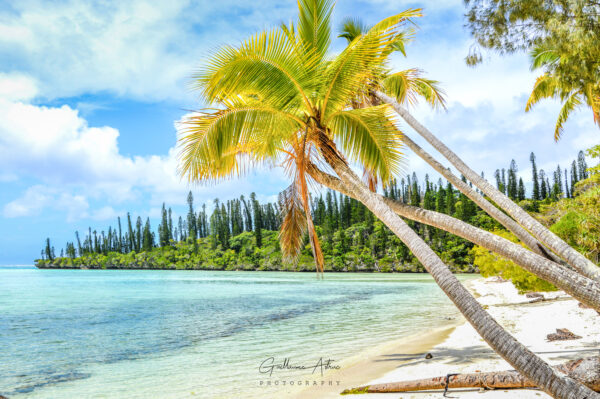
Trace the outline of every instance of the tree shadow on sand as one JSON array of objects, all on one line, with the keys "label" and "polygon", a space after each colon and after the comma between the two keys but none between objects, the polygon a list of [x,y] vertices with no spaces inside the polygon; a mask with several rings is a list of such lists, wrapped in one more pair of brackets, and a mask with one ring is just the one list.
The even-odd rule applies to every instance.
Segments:
[{"label": "tree shadow on sand", "polygon": [[[432,351],[413,354],[406,354],[398,353],[382,355],[374,361],[381,362],[387,361],[402,362],[407,362],[397,366],[398,368],[411,366],[432,361],[448,363],[449,364],[456,364],[475,363],[484,360],[499,358],[492,350],[482,345],[474,345],[459,349],[445,348],[443,347],[430,350]],[[431,353],[433,359],[425,359],[426,353]]]},{"label": "tree shadow on sand", "polygon": [[[483,345],[474,345],[458,349],[440,347],[426,352],[411,354],[396,353],[383,355],[377,358],[375,362],[403,362],[396,367],[399,368],[407,367],[422,364],[426,364],[433,361],[449,364],[461,365],[475,363],[485,360],[497,359],[501,358],[494,351]],[[581,348],[569,350],[541,351],[535,353],[549,358],[553,362],[562,362],[584,357],[596,356],[600,355],[600,348],[594,344],[586,344]],[[425,358],[428,353],[432,355],[431,359]]]}]

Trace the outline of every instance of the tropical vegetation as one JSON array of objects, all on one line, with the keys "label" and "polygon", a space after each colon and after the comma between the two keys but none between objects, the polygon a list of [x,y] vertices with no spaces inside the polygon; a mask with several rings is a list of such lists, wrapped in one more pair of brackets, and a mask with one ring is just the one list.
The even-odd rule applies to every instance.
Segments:
[{"label": "tropical vegetation", "polygon": [[[362,204],[405,245],[486,342],[519,372],[549,394],[557,398],[599,397],[582,383],[558,372],[516,340],[494,320],[452,273],[448,265],[400,215],[450,231],[504,254],[538,276],[547,276],[548,280],[583,302],[599,309],[600,271],[596,265],[574,249],[516,203],[524,191],[495,187],[465,164],[460,158],[409,113],[406,107],[420,96],[433,106],[443,106],[443,96],[432,81],[424,81],[419,74],[404,72],[395,73],[388,67],[391,54],[404,51],[408,21],[420,16],[420,10],[408,10],[385,19],[347,38],[348,46],[337,56],[330,52],[333,2],[328,0],[300,0],[298,21],[257,34],[236,47],[226,46],[216,51],[195,77],[196,89],[209,107],[190,116],[180,130],[180,174],[193,183],[214,182],[241,175],[254,166],[284,166],[292,183],[280,196],[281,223],[279,239],[283,256],[291,262],[299,258],[304,245],[302,237],[306,232],[317,271],[324,271],[324,255],[310,205],[309,186],[315,184],[333,188]],[[471,200],[527,245],[529,251],[510,241],[451,216],[405,204],[399,200],[379,195],[378,188],[390,189],[401,172],[403,144],[425,159],[467,198]],[[403,119],[454,166],[465,177],[461,181],[399,130],[397,115]],[[363,169],[363,178],[359,177],[353,166]],[[563,261],[573,268],[564,267]]]},{"label": "tropical vegetation", "polygon": [[574,110],[586,105],[592,112],[593,121],[600,127],[600,66],[598,62],[600,55],[600,2],[568,0],[564,1],[530,0],[500,1],[466,0],[467,14],[467,25],[476,42],[466,60],[468,64],[474,65],[482,61],[481,47],[504,54],[525,51],[529,52],[531,59],[531,69],[544,71],[536,81],[526,107],[527,112],[542,99],[549,98],[559,99],[563,103],[557,119],[554,135],[555,140],[559,139],[562,133],[564,124]]},{"label": "tropical vegetation", "polygon": [[[54,268],[244,270],[314,271],[308,237],[304,235],[302,252],[294,263],[283,258],[277,232],[281,226],[282,215],[279,203],[261,204],[254,193],[227,201],[213,200],[211,213],[205,204],[196,212],[192,192],[187,196],[188,210],[187,215],[174,217],[172,210],[163,204],[161,220],[156,231],[151,226],[150,218],[133,217],[128,213],[123,227],[119,217],[116,225],[101,231],[90,227],[83,237],[75,231],[75,241],[67,243],[57,257],[49,237],[36,263],[37,267]],[[404,244],[361,203],[347,196],[329,190],[311,198],[311,213],[323,250],[326,271],[405,272],[425,272],[424,268]],[[565,239],[590,256],[596,256],[600,245],[597,210],[587,197],[593,197],[588,189],[580,193],[576,186],[591,187],[588,181],[598,167],[588,169],[582,150],[569,168],[558,165],[550,181],[543,169],[538,170],[535,155],[530,153],[532,192],[528,195],[515,161],[510,162],[508,168],[497,169],[494,175],[497,187],[530,211],[544,210],[539,216]],[[462,238],[425,224],[409,221],[411,226],[455,272],[480,272],[485,275],[498,275],[511,280],[522,291],[541,291],[556,288],[512,262]],[[414,172],[394,181],[382,191],[385,197],[407,204],[449,215],[511,240],[516,239],[471,200],[446,181],[431,182],[428,175],[420,180]],[[581,225],[583,219],[590,224],[584,236],[572,225],[573,221]],[[590,150],[590,156],[598,156],[598,149]],[[564,169],[568,178],[562,179]],[[561,213],[555,209],[570,210]]]}]

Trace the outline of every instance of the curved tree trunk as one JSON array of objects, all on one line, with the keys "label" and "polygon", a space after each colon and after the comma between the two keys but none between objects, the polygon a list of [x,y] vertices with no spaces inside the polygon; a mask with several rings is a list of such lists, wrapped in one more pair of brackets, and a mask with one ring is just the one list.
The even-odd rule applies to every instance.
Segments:
[{"label": "curved tree trunk", "polygon": [[[600,284],[596,281],[583,276],[568,268],[557,264],[528,250],[520,245],[487,231],[478,228],[448,215],[408,205],[398,201],[375,194],[400,216],[444,230],[472,242],[498,254],[514,262],[528,271],[553,284],[581,302],[600,312]],[[313,165],[309,165],[308,173],[319,183],[332,189],[352,197],[352,193],[348,190],[342,181],[321,171]]]},{"label": "curved tree trunk", "polygon": [[421,158],[443,176],[460,191],[474,202],[487,213],[518,238],[533,251],[557,263],[561,261],[542,245],[527,231],[516,222],[508,215],[488,201],[481,195],[451,172],[448,168],[446,168],[405,134],[403,134],[402,141]]},{"label": "curved tree trunk", "polygon": [[568,263],[587,277],[600,281],[600,268],[571,247],[530,215],[465,164],[461,159],[427,129],[416,120],[409,112],[390,96],[378,91],[376,95],[381,101],[391,104],[397,113],[449,161],[461,173],[488,196],[534,236]]},{"label": "curved tree trunk", "polygon": [[[420,391],[426,390],[460,388],[508,389],[536,388],[538,386],[514,370],[509,371],[465,373],[407,381],[376,384],[345,390],[340,394],[381,393]],[[593,357],[574,360],[555,366],[555,369],[584,384],[594,391],[600,391],[600,357]]]},{"label": "curved tree trunk", "polygon": [[319,138],[319,147],[324,157],[353,195],[369,209],[401,239],[428,271],[440,287],[455,304],[464,316],[488,344],[513,367],[535,383],[542,389],[554,397],[564,399],[576,399],[589,398],[600,399],[600,395],[572,379],[557,372],[545,362],[520,343],[500,326],[481,306],[426,243],[378,196],[362,184],[361,180],[348,166],[345,160],[340,156],[331,140],[322,133]]}]

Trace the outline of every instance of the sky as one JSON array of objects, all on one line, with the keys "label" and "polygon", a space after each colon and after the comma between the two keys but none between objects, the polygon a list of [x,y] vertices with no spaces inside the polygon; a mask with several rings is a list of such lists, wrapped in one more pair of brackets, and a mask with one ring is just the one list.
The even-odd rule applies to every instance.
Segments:
[{"label": "sky", "polygon": [[[74,240],[74,231],[105,230],[128,212],[150,219],[155,229],[163,202],[172,207],[175,215],[184,215],[187,191],[192,191],[197,205],[256,192],[260,201],[273,200],[288,184],[281,169],[257,170],[245,177],[209,186],[190,185],[177,175],[176,123],[188,112],[206,107],[191,89],[192,75],[208,56],[222,45],[236,45],[255,32],[295,19],[297,2],[290,0],[265,0],[257,2],[227,0],[213,1],[168,0],[154,1],[0,1],[0,264],[32,264],[49,236],[57,249]],[[448,99],[447,111],[433,111],[422,105],[412,108],[414,114],[472,167],[490,179],[497,168],[507,167],[514,158],[527,185],[531,180],[529,153],[535,151],[539,167],[551,172],[559,164],[567,167],[579,151],[598,143],[600,136],[589,111],[577,111],[567,124],[564,137],[558,144],[553,141],[553,127],[560,104],[548,100],[526,114],[523,109],[537,73],[531,72],[525,53],[502,57],[487,53],[481,66],[470,68],[463,61],[473,42],[465,28],[463,0],[409,1],[373,0],[338,0],[332,17],[335,30],[345,17],[358,16],[368,24],[409,8],[423,8],[424,16],[416,21],[419,27],[414,40],[407,46],[407,58],[395,57],[391,65],[397,70],[418,67],[429,77],[440,81]],[[406,150],[406,172],[438,179],[425,163]],[[402,126],[408,135],[432,153],[438,155],[407,126]],[[333,40],[332,53],[343,49],[344,39]]]}]

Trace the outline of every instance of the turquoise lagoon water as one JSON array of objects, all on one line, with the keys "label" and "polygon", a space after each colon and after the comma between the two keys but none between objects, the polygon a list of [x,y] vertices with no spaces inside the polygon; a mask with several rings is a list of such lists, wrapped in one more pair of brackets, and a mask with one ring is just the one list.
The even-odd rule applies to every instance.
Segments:
[{"label": "turquoise lagoon water", "polygon": [[21,268],[0,268],[0,394],[11,398],[210,398],[279,397],[260,384],[270,378],[259,372],[260,363],[272,356],[277,364],[287,357],[294,364],[310,365],[328,357],[337,363],[373,345],[444,325],[447,317],[457,317],[457,311],[427,274],[352,274],[328,273],[322,281],[311,273],[169,271],[52,270]]}]

